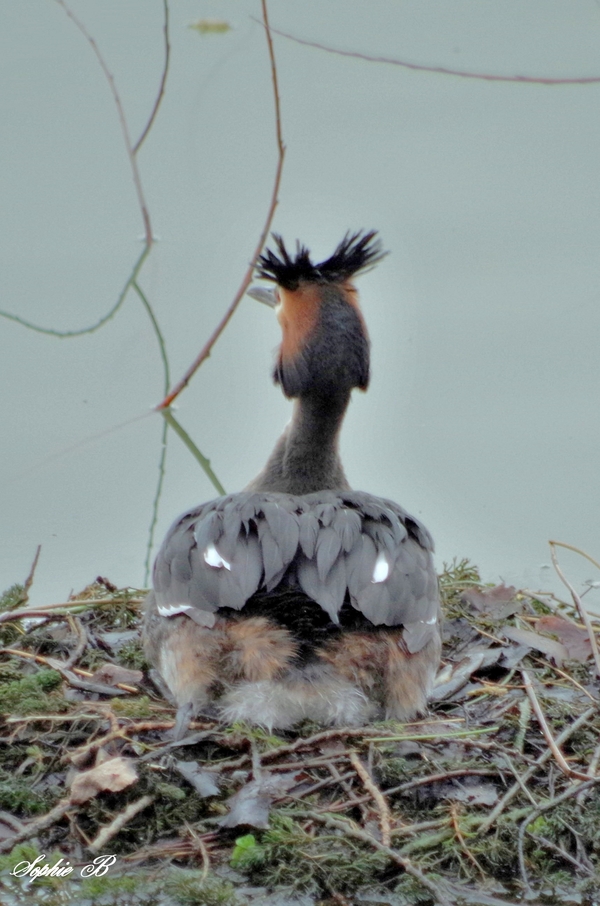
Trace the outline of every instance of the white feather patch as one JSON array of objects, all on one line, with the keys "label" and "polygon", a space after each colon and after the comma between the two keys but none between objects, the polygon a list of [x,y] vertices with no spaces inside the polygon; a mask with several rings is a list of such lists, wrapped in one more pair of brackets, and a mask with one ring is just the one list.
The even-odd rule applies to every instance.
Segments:
[{"label": "white feather patch", "polygon": [[373,574],[371,581],[372,584],[382,583],[388,578],[390,571],[390,565],[383,551],[380,551],[376,559],[374,567]]},{"label": "white feather patch", "polygon": [[179,604],[174,602],[174,604],[164,605],[157,604],[157,609],[160,616],[165,617],[169,617],[188,612],[192,609],[192,605],[183,603]]},{"label": "white feather patch", "polygon": [[204,559],[207,564],[215,568],[224,568],[231,571],[231,566],[219,553],[213,543],[210,543],[204,552]]}]

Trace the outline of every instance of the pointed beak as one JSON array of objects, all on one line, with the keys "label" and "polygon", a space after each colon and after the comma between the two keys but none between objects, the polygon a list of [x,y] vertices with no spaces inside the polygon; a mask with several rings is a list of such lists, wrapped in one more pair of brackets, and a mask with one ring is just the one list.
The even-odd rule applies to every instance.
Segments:
[{"label": "pointed beak", "polygon": [[247,291],[247,295],[253,299],[274,308],[277,307],[278,299],[276,290],[256,285],[257,286],[251,286]]}]

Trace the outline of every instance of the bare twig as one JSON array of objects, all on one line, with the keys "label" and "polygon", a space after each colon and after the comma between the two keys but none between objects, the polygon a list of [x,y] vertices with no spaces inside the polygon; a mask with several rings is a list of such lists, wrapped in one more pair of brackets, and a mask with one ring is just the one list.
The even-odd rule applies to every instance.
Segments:
[{"label": "bare twig", "polygon": [[328,814],[311,811],[302,812],[295,811],[293,816],[306,818],[342,832],[345,835],[365,843],[386,854],[390,860],[401,867],[424,887],[432,893],[439,906],[451,906],[450,902],[439,887],[408,859],[404,857],[396,850],[380,842],[368,832],[358,827],[348,819],[340,820]]},{"label": "bare twig", "polygon": [[114,837],[119,834],[123,827],[141,811],[151,805],[154,800],[151,796],[145,795],[130,804],[110,822],[110,824],[102,828],[94,840],[88,845],[91,852],[96,853],[102,850],[106,844]]},{"label": "bare twig", "polygon": [[583,686],[573,677],[549,661],[539,658],[534,660],[538,664],[543,664],[544,668],[550,668],[561,677],[574,686],[584,695],[596,704],[598,700]]},{"label": "bare twig", "polygon": [[521,877],[524,884],[527,890],[531,890],[524,857],[524,837],[527,827],[541,815],[550,810],[556,807],[569,798],[579,795],[600,781],[600,777],[586,780],[568,787],[563,793],[538,806],[533,810],[529,814],[520,825],[518,837],[519,843],[519,858]]},{"label": "bare twig", "polygon": [[210,337],[184,375],[162,402],[155,407],[159,411],[167,409],[187,385],[200,366],[210,354],[214,345],[227,325],[245,294],[252,280],[255,264],[267,238],[278,202],[279,191],[285,155],[285,146],[283,140],[277,70],[272,41],[266,0],[261,0],[264,24],[270,61],[275,110],[278,159],[272,193],[265,223],[254,252],[241,284],[233,300]]},{"label": "bare twig", "polygon": [[191,438],[175,418],[170,407],[164,408],[158,407],[166,422],[176,433],[192,453],[217,491],[218,494],[225,495],[226,491],[221,484],[218,478],[212,469],[209,459],[203,455]]},{"label": "bare twig", "polygon": [[163,0],[164,16],[163,30],[165,47],[165,54],[164,63],[159,88],[154,105],[147,123],[137,141],[134,145],[132,149],[133,154],[136,155],[151,129],[158,112],[164,94],[169,67],[170,55],[169,24],[169,13],[168,0]]},{"label": "bare twig", "polygon": [[569,854],[562,848],[545,837],[528,832],[529,836],[535,841],[539,843],[544,847],[556,853],[561,858],[570,863],[579,870],[586,874],[593,874],[594,870]]},{"label": "bare twig", "polygon": [[463,78],[496,82],[513,82],[529,84],[551,85],[595,84],[600,82],[600,76],[562,78],[525,76],[519,75],[507,76],[496,74],[471,72],[443,67],[412,63],[395,58],[371,55],[355,51],[349,51],[325,45],[319,42],[300,38],[276,28],[270,28],[273,33],[299,44],[337,55],[375,63],[392,65],[415,71],[426,72]]},{"label": "bare twig", "polygon": [[466,768],[452,770],[414,779],[392,788],[383,791],[383,796],[389,796],[406,792],[417,787],[434,783],[443,782],[457,777],[470,776],[485,776],[496,775],[501,773],[499,768],[482,768],[482,769],[466,767]]},{"label": "bare twig", "polygon": [[578,554],[586,559],[600,570],[600,563],[590,555],[583,550],[573,545],[567,543],[554,540],[550,540],[548,543],[551,545],[558,546],[571,551]]},{"label": "bare twig", "polygon": [[[564,543],[550,540],[549,543],[551,551],[551,556],[554,567],[559,577],[563,583],[568,589],[581,619],[587,631],[591,646],[596,668],[596,675],[600,678],[600,654],[596,638],[589,615],[580,598],[573,587],[566,578],[558,563],[555,550],[555,546],[560,546],[581,553],[578,549]],[[599,566],[592,558],[584,554],[592,562]]]},{"label": "bare twig", "polygon": [[486,877],[484,870],[474,855],[470,850],[467,845],[459,824],[456,803],[450,803],[450,815],[452,827],[456,838],[461,848],[467,857],[477,869],[484,881]]},{"label": "bare twig", "polygon": [[[137,278],[143,264],[150,251],[150,247],[146,244],[134,265],[131,273],[112,308],[95,323],[87,327],[75,330],[64,331],[43,327],[11,313],[0,310],[0,317],[13,321],[35,332],[60,338],[72,338],[95,332],[115,316],[123,304],[129,290]],[[124,425],[117,425],[113,430],[120,429]],[[75,449],[78,444],[68,449]],[[123,424],[130,424],[129,420]]]},{"label": "bare twig", "polygon": [[145,242],[148,249],[153,245],[153,236],[149,212],[145,199],[134,148],[129,133],[129,129],[121,99],[113,76],[95,40],[83,23],[75,14],[64,0],[56,0],[89,43],[109,84],[117,110],[125,145],[131,168],[133,180],[144,225]]},{"label": "bare twig", "polygon": [[586,779],[587,775],[577,771],[571,768],[564,757],[553,736],[545,717],[529,676],[526,670],[522,668],[521,673],[525,689],[541,729],[551,751],[561,771],[570,777],[575,777],[579,779]]},{"label": "bare twig", "polygon": [[[522,776],[520,782],[515,783],[502,798],[479,828],[478,833],[483,834],[489,830],[514,797],[522,789],[521,784],[525,783],[553,756],[549,747]],[[587,723],[597,712],[597,708],[593,707],[587,710],[558,736],[555,741],[557,746],[562,745],[574,733]]]},{"label": "bare twig", "polygon": [[[106,604],[114,604],[115,598],[108,598],[96,599],[88,598],[86,599],[72,599],[66,602],[51,604],[33,608],[29,607],[0,613],[0,623],[9,622],[13,622],[23,619],[48,617],[59,618],[74,610],[84,608],[97,607]],[[139,604],[143,603],[144,598],[132,598],[128,600],[129,604]],[[59,612],[64,610],[64,613]]]},{"label": "bare twig", "polygon": [[77,662],[84,653],[88,640],[86,631],[80,619],[76,616],[71,614],[67,614],[67,619],[72,630],[77,639],[77,643],[73,651],[63,663],[64,669],[71,669]]},{"label": "bare twig", "polygon": [[41,545],[38,545],[29,573],[25,581],[21,598],[21,603],[25,605],[29,598],[29,591],[33,583],[35,572],[41,551]]},{"label": "bare twig", "polygon": [[63,677],[72,687],[91,692],[115,696],[126,694],[138,694],[139,690],[135,687],[122,683],[118,683],[113,686],[106,684],[91,682],[79,677],[92,677],[92,673],[79,669],[72,671],[64,666],[64,663],[55,658],[40,655],[19,649],[7,648],[0,649],[0,653],[7,654],[40,663],[60,673]]},{"label": "bare twig", "polygon": [[349,754],[351,764],[360,778],[365,788],[367,789],[378,808],[382,843],[386,846],[390,846],[391,840],[392,819],[388,805],[380,789],[374,782],[355,751],[351,751]]},{"label": "bare twig", "polygon": [[0,852],[6,852],[11,850],[17,844],[36,836],[39,832],[48,828],[60,821],[67,812],[73,807],[69,799],[63,799],[58,802],[56,806],[44,815],[29,822],[18,832],[0,842]]}]

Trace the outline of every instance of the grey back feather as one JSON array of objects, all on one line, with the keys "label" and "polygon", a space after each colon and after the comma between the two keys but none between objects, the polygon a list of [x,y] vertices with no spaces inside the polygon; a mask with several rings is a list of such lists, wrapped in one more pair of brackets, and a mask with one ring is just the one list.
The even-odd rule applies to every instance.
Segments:
[{"label": "grey back feather", "polygon": [[[242,492],[213,500],[187,512],[172,525],[156,558],[153,576],[158,607],[193,605],[189,615],[210,626],[212,615],[222,606],[240,610],[258,589],[274,590],[284,577],[295,580],[303,591],[323,608],[336,624],[345,599],[375,625],[404,626],[404,642],[412,653],[421,649],[438,629],[439,601],[437,582],[432,560],[433,543],[427,529],[395,503],[360,491],[323,491],[302,496],[273,492]],[[377,563],[383,558],[383,576],[376,573]]]}]

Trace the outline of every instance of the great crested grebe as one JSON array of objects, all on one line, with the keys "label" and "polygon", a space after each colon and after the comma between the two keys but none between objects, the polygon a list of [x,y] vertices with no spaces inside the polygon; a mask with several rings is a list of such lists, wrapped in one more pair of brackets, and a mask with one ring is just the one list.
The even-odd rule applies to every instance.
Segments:
[{"label": "great crested grebe", "polygon": [[347,234],[329,259],[314,265],[306,248],[298,243],[295,255],[289,254],[281,238],[275,235],[276,251],[269,250],[258,259],[257,275],[276,284],[276,311],[283,334],[273,376],[287,397],[294,400],[292,417],[260,474],[241,492],[214,499],[183,514],[170,528],[155,561],[143,632],[146,654],[178,708],[178,734],[193,714],[211,713],[228,722],[243,720],[270,728],[288,729],[306,717],[324,725],[359,725],[381,718],[408,720],[424,710],[440,660],[441,638],[438,584],[432,561],[433,542],[425,527],[396,503],[349,487],[339,456],[338,437],[353,387],[366,390],[369,379],[369,339],[352,278],[381,259],[384,254],[374,232]]}]

